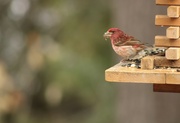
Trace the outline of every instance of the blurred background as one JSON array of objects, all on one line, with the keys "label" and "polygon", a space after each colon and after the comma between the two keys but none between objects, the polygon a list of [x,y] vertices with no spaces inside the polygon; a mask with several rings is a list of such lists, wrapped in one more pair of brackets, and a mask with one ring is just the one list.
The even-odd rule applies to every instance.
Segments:
[{"label": "blurred background", "polygon": [[104,32],[109,28],[111,12],[110,1],[98,0],[20,0],[0,0],[0,122],[5,123],[91,123],[104,123],[115,122],[114,113],[116,103],[115,99],[116,89],[114,85],[105,82],[104,77],[104,70],[114,64],[110,44],[109,42],[104,40],[103,37]]},{"label": "blurred background", "polygon": [[111,50],[110,42],[103,39],[104,32],[111,27],[118,27],[141,40],[153,44],[155,35],[160,34],[164,34],[165,29],[154,26],[154,18],[157,13],[165,13],[165,9],[161,7],[155,7],[155,1],[138,0],[135,4],[133,0],[114,0],[110,1],[106,0],[0,0],[0,123],[93,123],[159,123],[180,122],[178,107],[179,108],[180,97],[178,94],[156,93],[152,92],[152,85],[146,84],[135,84],[109,83],[104,81],[104,70],[119,62],[119,57]]}]

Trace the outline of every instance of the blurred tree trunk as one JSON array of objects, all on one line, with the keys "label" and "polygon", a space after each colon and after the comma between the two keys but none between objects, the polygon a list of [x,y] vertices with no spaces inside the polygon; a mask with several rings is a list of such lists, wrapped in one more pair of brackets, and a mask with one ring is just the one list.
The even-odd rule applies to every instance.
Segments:
[{"label": "blurred tree trunk", "polygon": [[[166,93],[157,93],[153,92],[153,88],[151,84],[126,84],[118,83],[119,87],[118,107],[117,116],[117,122],[128,123],[161,123],[180,122],[179,114],[180,110],[178,110],[180,107],[179,103],[180,101],[180,94]],[[147,42],[154,45],[154,39],[155,35],[165,35],[165,29],[167,28],[156,27],[154,23],[156,14],[166,14],[166,7],[158,6],[155,5],[155,1],[151,0],[140,0],[136,1],[132,0],[113,0],[112,4],[113,14],[112,19],[114,26],[120,28],[127,33],[136,37],[144,42]]]}]

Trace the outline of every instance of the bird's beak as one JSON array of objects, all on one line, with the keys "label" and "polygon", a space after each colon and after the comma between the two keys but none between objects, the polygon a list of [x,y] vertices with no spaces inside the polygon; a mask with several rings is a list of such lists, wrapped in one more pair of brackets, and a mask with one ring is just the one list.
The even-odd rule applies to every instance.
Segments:
[{"label": "bird's beak", "polygon": [[110,38],[112,34],[112,32],[107,32],[109,31],[105,32],[103,36],[104,36],[105,39]]}]

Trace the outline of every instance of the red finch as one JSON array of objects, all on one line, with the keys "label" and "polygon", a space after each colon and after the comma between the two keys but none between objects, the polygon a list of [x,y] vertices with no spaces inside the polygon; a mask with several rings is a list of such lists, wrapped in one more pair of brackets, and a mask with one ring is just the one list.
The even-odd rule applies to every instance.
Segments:
[{"label": "red finch", "polygon": [[139,60],[145,56],[150,55],[164,55],[165,49],[163,48],[154,48],[151,46],[147,44],[145,44],[140,41],[136,39],[132,36],[130,36],[126,34],[121,30],[117,28],[111,28],[106,32],[104,34],[105,39],[110,38],[112,46],[112,47],[117,54],[123,58],[123,60]]}]

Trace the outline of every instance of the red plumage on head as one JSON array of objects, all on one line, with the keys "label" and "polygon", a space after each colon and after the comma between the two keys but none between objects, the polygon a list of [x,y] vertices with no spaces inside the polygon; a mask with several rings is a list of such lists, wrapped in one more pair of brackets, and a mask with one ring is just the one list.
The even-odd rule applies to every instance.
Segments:
[{"label": "red plumage on head", "polygon": [[135,37],[130,36],[126,34],[121,30],[117,28],[111,28],[107,31],[113,34],[111,36],[110,38],[113,44],[122,43],[131,39]]}]

